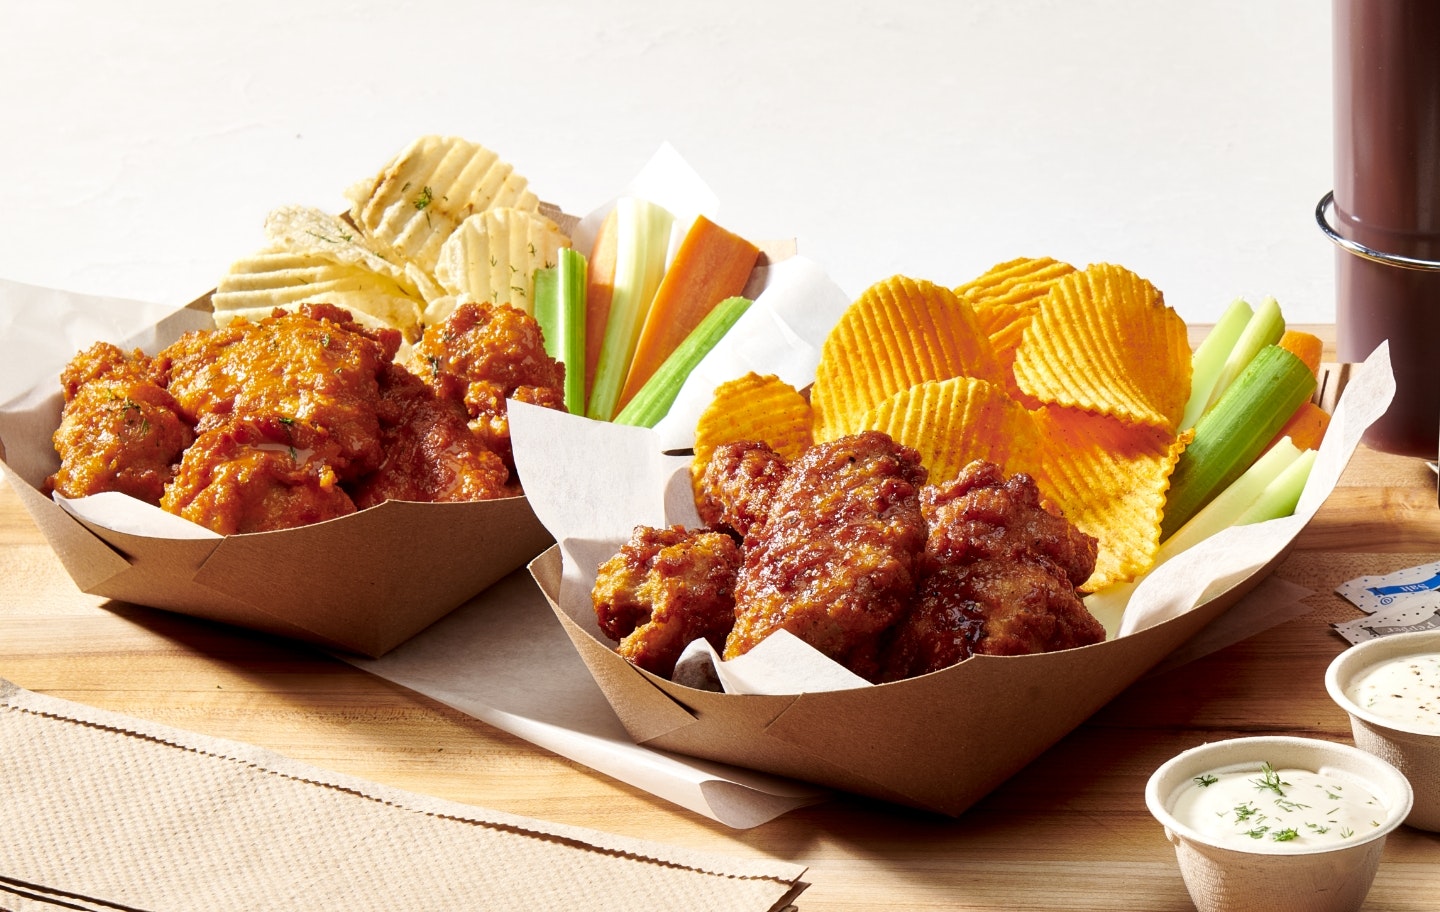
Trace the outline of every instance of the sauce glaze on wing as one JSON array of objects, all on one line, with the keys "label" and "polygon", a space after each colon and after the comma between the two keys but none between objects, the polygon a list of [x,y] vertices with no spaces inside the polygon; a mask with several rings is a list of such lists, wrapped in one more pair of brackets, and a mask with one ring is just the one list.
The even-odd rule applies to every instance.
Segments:
[{"label": "sauce glaze on wing", "polygon": [[878,672],[879,636],[908,611],[914,597],[918,561],[926,536],[918,494],[927,477],[917,452],[879,432],[869,431],[813,446],[795,460],[776,489],[763,521],[751,526],[744,542],[744,560],[736,582],[736,622],[726,642],[725,658],[741,656],[776,630],[785,629],[861,676],[872,679]]}]

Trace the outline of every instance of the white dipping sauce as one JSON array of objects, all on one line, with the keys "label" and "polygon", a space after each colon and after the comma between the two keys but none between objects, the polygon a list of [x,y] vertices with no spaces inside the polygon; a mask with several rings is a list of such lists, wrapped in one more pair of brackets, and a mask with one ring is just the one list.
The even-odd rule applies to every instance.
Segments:
[{"label": "white dipping sauce", "polygon": [[1403,730],[1426,733],[1440,733],[1440,653],[1427,653],[1409,656],[1400,656],[1377,664],[1357,674],[1346,690],[1346,696],[1358,706],[1393,723]]},{"label": "white dipping sauce", "polygon": [[1308,850],[1363,838],[1382,824],[1386,816],[1386,806],[1360,783],[1348,778],[1298,769],[1272,769],[1268,763],[1257,763],[1252,766],[1230,767],[1197,776],[1180,788],[1172,808],[1174,817],[1216,845],[1248,851],[1285,853]]}]

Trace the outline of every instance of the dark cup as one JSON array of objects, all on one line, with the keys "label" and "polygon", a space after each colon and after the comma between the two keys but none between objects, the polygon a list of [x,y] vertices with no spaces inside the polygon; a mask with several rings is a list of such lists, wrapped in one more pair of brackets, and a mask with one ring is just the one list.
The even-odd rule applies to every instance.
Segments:
[{"label": "dark cup", "polygon": [[1363,442],[1385,452],[1435,459],[1440,445],[1440,3],[1435,0],[1333,0],[1334,80],[1334,228],[1324,222],[1328,195],[1316,212],[1337,244],[1337,355],[1341,361],[1362,361],[1383,341],[1388,340],[1397,389],[1391,408],[1368,430]]}]

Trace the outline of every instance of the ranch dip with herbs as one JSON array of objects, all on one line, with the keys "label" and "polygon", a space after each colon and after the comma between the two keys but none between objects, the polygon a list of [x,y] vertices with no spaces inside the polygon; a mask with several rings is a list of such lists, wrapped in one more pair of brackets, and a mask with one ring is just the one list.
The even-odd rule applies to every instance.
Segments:
[{"label": "ranch dip with herbs", "polygon": [[1431,734],[1440,733],[1440,652],[1397,657],[1381,662],[1357,674],[1346,689],[1346,696],[1357,706],[1407,731]]},{"label": "ranch dip with herbs", "polygon": [[1181,787],[1171,810],[1175,818],[1217,845],[1244,851],[1287,853],[1325,847],[1363,838],[1383,823],[1387,806],[1361,783],[1345,777],[1299,769],[1275,769],[1266,761],[1252,765],[1228,767],[1197,776]]}]

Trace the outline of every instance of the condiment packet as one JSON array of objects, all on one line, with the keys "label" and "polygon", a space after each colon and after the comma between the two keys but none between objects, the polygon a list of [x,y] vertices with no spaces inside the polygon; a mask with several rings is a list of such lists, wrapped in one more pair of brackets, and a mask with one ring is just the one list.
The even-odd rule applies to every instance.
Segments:
[{"label": "condiment packet", "polygon": [[1334,590],[1365,613],[1373,613],[1413,598],[1433,598],[1440,593],[1440,562],[1431,562],[1376,576],[1362,576],[1343,583]]},{"label": "condiment packet", "polygon": [[1333,628],[1350,643],[1355,644],[1393,634],[1440,629],[1440,594],[1429,592],[1410,596],[1361,618],[1333,624]]}]

